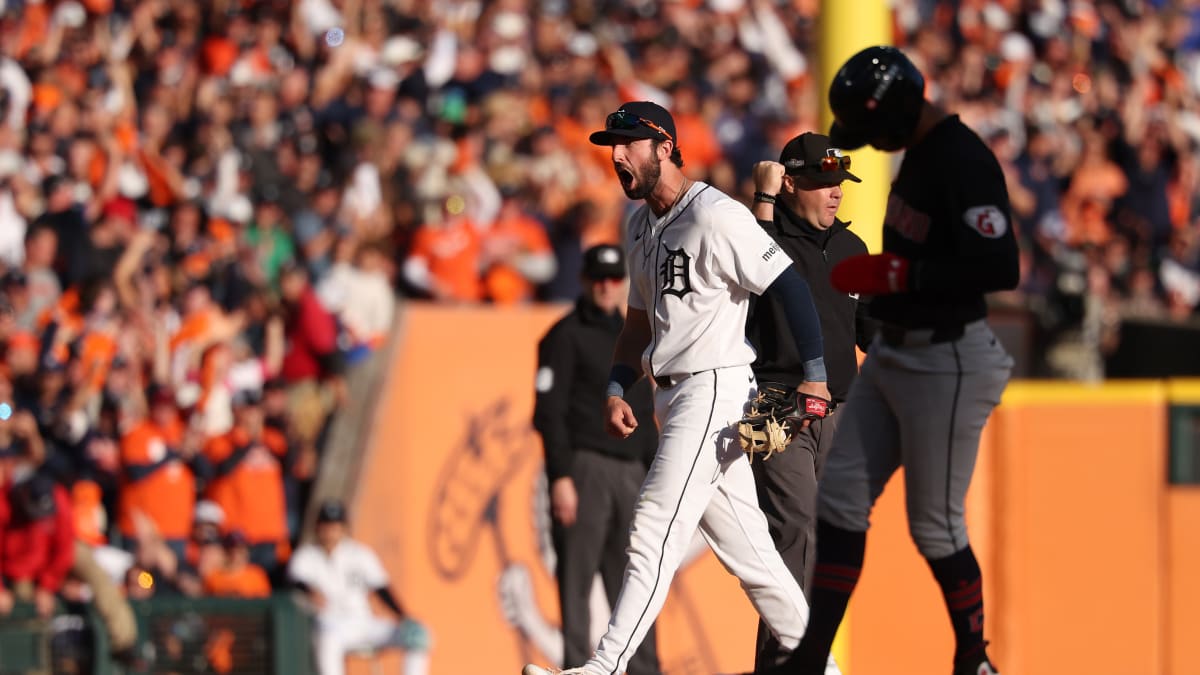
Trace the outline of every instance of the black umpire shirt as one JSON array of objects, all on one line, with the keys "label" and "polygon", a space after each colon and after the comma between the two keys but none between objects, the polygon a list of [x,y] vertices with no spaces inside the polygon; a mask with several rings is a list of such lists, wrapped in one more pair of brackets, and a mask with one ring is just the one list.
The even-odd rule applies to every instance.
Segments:
[{"label": "black umpire shirt", "polygon": [[604,425],[604,407],[612,354],[624,321],[619,313],[606,314],[586,297],[576,302],[576,308],[553,326],[539,344],[536,395],[533,424],[543,437],[547,475],[550,481],[570,475],[576,451],[592,451],[622,459],[642,461],[649,465],[657,446],[657,430],[649,381],[643,378],[627,391],[625,396],[639,422],[638,428],[628,439],[620,440],[608,435]]},{"label": "black umpire shirt", "polygon": [[[792,259],[794,268],[804,277],[809,285],[821,324],[829,390],[834,401],[844,401],[858,369],[856,344],[865,351],[874,331],[873,322],[867,318],[866,303],[860,303],[857,298],[833,289],[830,280],[831,269],[845,258],[867,252],[867,247],[859,237],[847,229],[847,223],[837,219],[827,230],[821,230],[779,202],[774,205],[774,221],[758,221]],[[758,381],[778,381],[794,387],[802,380],[802,364],[780,303],[771,296],[753,297],[747,324],[747,336],[758,355],[752,367]]]},{"label": "black umpire shirt", "polygon": [[936,328],[960,325],[986,317],[985,293],[1014,288],[1019,280],[1018,249],[1012,225],[1010,204],[1003,172],[993,153],[980,138],[955,115],[948,116],[934,127],[915,145],[907,150],[890,193],[883,227],[883,250],[911,260],[909,293],[878,296],[871,301],[871,315],[879,320],[909,328]]}]

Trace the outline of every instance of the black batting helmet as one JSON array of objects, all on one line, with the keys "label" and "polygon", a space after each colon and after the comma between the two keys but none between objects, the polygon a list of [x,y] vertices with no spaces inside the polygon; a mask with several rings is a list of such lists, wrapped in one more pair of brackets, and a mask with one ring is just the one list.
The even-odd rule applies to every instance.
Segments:
[{"label": "black batting helmet", "polygon": [[829,90],[829,102],[835,121],[829,134],[835,146],[846,149],[857,148],[878,139],[890,149],[899,149],[915,129],[924,99],[924,77],[911,61],[898,49],[888,46],[873,46],[860,51],[845,62],[834,77]]}]

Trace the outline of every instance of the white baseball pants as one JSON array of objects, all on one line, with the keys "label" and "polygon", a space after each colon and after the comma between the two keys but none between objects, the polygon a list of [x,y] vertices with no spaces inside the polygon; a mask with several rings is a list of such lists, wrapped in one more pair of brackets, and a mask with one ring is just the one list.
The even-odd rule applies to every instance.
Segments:
[{"label": "white baseball pants", "polygon": [[317,669],[320,675],[343,675],[345,671],[345,659],[350,652],[373,650],[389,647],[405,649],[403,675],[427,675],[429,667],[429,654],[424,645],[414,645],[411,627],[376,616],[364,617],[338,617],[334,619],[318,618],[313,635]]},{"label": "white baseball pants", "polygon": [[[742,366],[702,372],[682,379],[669,389],[659,389],[655,395],[656,414],[662,425],[657,454],[643,485],[633,518],[628,563],[608,628],[586,669],[591,674],[620,675],[662,608],[671,583],[697,527],[724,566],[739,579],[752,604],[786,650],[797,646],[808,621],[808,606],[800,588],[776,550],[758,503],[751,466],[737,439],[735,426],[757,386],[749,366]],[[839,672],[831,660],[832,673]]]}]

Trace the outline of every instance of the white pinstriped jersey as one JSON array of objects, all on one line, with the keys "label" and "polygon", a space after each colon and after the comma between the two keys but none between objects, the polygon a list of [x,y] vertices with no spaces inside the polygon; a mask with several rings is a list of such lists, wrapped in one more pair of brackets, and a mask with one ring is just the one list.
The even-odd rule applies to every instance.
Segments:
[{"label": "white pinstriped jersey", "polygon": [[321,593],[326,601],[326,607],[320,611],[322,616],[347,620],[367,619],[373,615],[369,602],[369,596],[377,589],[388,585],[388,576],[378,557],[371,548],[350,538],[343,538],[328,556],[317,544],[304,544],[293,554],[288,567],[289,578],[303,583]]},{"label": "white pinstriped jersey", "polygon": [[759,225],[747,208],[720,191],[702,182],[695,182],[671,210],[658,219],[645,203],[629,218],[626,247],[630,267],[629,306],[646,311],[652,327],[652,340],[642,357],[643,368],[649,376],[678,375],[753,363],[756,354],[744,334],[751,292],[759,296],[793,261]]}]

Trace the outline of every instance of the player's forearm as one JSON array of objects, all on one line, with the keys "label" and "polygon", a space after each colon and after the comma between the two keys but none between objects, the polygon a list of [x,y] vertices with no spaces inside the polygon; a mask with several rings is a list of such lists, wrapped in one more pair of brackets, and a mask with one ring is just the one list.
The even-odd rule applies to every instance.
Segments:
[{"label": "player's forearm", "polygon": [[622,364],[640,372],[642,354],[651,339],[651,332],[647,316],[645,311],[630,308],[621,332],[616,342],[612,361],[614,365]]},{"label": "player's forearm", "polygon": [[629,308],[621,333],[618,337],[614,351],[607,390],[609,396],[623,396],[625,391],[641,377],[641,356],[651,337],[650,327],[645,311]]},{"label": "player's forearm", "polygon": [[375,592],[379,600],[399,617],[403,618],[407,615],[402,606],[392,593],[389,588],[385,587],[377,588]]},{"label": "player's forearm", "polygon": [[792,336],[796,343],[797,352],[803,364],[803,376],[805,381],[814,382],[824,382],[827,378],[823,357],[824,349],[820,321],[808,284],[794,267],[789,267],[767,288],[767,293],[771,294],[781,305]]}]

